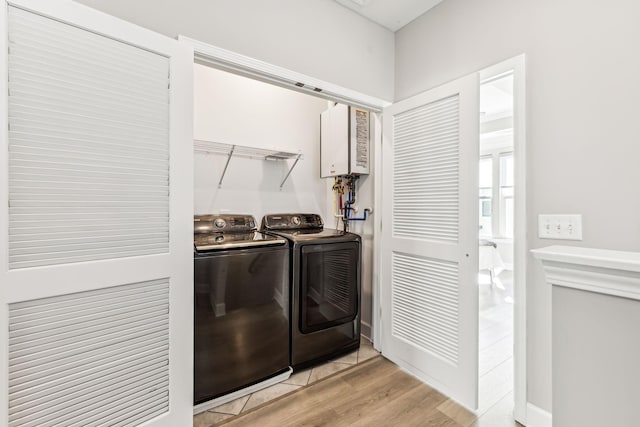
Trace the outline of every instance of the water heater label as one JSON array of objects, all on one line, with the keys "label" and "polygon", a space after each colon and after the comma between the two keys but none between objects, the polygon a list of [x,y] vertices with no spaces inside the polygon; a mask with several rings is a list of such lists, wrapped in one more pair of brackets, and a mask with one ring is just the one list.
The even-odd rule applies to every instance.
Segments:
[{"label": "water heater label", "polygon": [[361,110],[356,110],[355,114],[356,118],[356,165],[359,167],[368,168],[369,152],[368,154],[369,146],[369,112]]}]

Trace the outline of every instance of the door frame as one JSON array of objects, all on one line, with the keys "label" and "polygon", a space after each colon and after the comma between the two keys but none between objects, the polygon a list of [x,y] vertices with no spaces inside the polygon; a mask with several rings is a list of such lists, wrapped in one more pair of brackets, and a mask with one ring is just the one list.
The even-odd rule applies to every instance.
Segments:
[{"label": "door frame", "polygon": [[527,290],[526,281],[527,259],[527,227],[526,156],[526,95],[525,54],[520,54],[479,71],[478,75],[481,83],[485,80],[500,74],[513,71],[514,80],[513,101],[513,113],[514,117],[513,126],[514,178],[514,299],[514,376],[514,416],[515,420],[525,425],[527,420],[527,329],[526,324],[527,314]]}]

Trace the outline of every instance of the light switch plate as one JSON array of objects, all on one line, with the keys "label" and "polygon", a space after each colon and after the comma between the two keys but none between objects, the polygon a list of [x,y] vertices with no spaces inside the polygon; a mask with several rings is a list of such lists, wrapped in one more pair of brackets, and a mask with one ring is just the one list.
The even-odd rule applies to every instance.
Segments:
[{"label": "light switch plate", "polygon": [[542,214],[538,216],[538,234],[539,238],[547,239],[570,240],[582,240],[582,215],[578,214],[572,215],[560,214],[562,215],[550,215]]}]

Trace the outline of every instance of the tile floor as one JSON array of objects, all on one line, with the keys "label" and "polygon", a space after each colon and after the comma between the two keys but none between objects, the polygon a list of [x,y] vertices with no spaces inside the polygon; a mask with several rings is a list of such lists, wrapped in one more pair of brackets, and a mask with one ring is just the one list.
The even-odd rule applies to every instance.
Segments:
[{"label": "tile floor", "polygon": [[318,366],[294,373],[286,380],[282,382],[214,408],[193,417],[193,427],[210,427],[265,403],[306,386],[378,355],[379,354],[372,346],[371,342],[362,337],[360,349],[356,351]]},{"label": "tile floor", "polygon": [[499,405],[509,406],[508,400],[513,407],[513,384],[514,380],[513,371],[513,275],[511,271],[505,270],[496,277],[498,286],[489,284],[488,276],[485,278],[481,277],[479,288],[480,303],[479,334],[479,408],[478,413],[481,415],[487,412],[493,407]]}]

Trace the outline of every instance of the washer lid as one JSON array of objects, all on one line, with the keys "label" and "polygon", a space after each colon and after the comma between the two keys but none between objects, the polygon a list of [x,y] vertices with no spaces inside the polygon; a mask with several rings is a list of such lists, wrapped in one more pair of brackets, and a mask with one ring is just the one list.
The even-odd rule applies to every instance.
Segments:
[{"label": "washer lid", "polygon": [[286,244],[286,240],[282,238],[253,231],[248,233],[221,233],[199,234],[194,234],[194,247],[197,252],[204,252],[231,249],[249,248],[256,247],[282,245]]}]

